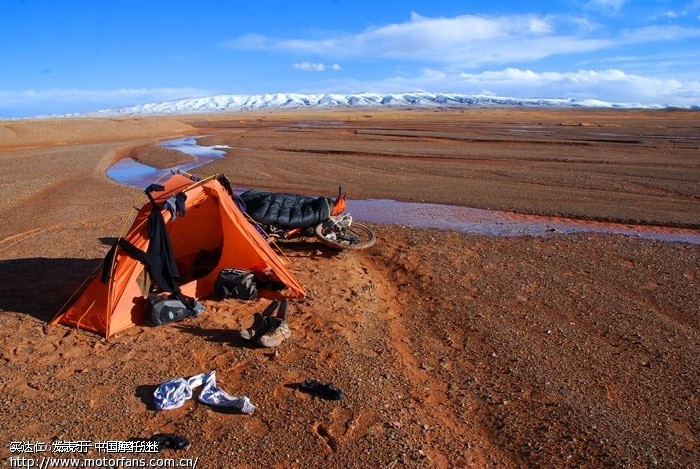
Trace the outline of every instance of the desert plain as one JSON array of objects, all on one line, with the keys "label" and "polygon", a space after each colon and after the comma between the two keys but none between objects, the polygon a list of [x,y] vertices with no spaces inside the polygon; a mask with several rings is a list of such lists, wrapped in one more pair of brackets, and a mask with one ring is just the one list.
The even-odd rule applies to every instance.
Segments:
[{"label": "desert plain", "polygon": [[[373,223],[378,240],[370,249],[338,253],[310,240],[280,243],[290,269],[309,295],[290,304],[288,319],[293,338],[270,350],[237,339],[236,330],[248,327],[267,301],[204,300],[205,314],[161,327],[136,326],[109,338],[48,322],[101,262],[114,239],[128,227],[143,197],[141,191],[110,181],[105,170],[127,155],[152,166],[167,167],[190,157],[158,146],[158,141],[193,134],[202,145],[228,145],[227,157],[193,171],[200,177],[222,172],[237,186],[331,196],[344,183],[350,198],[382,198],[510,211],[522,214],[655,226],[660,233],[670,228],[700,231],[700,112],[677,110],[470,108],[450,109],[284,111],[156,117],[0,120],[0,462],[8,465],[12,442],[126,441],[168,432],[185,436],[192,444],[187,451],[163,450],[157,457],[197,459],[197,467],[700,467],[700,245],[601,233],[501,237]],[[194,375],[216,369],[219,385],[230,394],[248,396],[257,408],[250,416],[192,401],[175,410],[156,411],[152,391],[167,379]],[[298,384],[313,377],[345,391],[344,399],[330,402],[299,391]],[[21,454],[35,459],[55,453]],[[90,452],[76,457],[105,456]]]}]

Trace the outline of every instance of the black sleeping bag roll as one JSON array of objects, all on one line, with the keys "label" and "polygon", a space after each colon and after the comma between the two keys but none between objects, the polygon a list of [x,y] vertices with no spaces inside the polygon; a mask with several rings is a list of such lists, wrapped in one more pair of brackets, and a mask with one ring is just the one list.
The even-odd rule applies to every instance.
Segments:
[{"label": "black sleeping bag roll", "polygon": [[333,205],[333,200],[326,197],[313,197],[295,194],[277,193],[258,190],[249,190],[239,195],[246,205],[246,213],[257,222],[264,225],[273,225],[283,229],[304,228],[318,224],[328,219]]}]

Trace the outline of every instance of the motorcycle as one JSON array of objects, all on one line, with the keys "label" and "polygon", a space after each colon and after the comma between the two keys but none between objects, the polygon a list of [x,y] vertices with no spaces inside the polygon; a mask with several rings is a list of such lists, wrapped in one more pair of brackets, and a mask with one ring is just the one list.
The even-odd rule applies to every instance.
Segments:
[{"label": "motorcycle", "polygon": [[243,202],[246,214],[270,241],[281,239],[286,240],[307,237],[314,237],[326,246],[339,250],[356,250],[368,248],[376,242],[376,236],[368,226],[353,221],[351,214],[345,213],[346,203],[345,186],[340,185],[338,191],[338,196],[334,199],[327,197],[313,197],[296,194],[279,193],[257,190],[247,190],[236,197]]}]

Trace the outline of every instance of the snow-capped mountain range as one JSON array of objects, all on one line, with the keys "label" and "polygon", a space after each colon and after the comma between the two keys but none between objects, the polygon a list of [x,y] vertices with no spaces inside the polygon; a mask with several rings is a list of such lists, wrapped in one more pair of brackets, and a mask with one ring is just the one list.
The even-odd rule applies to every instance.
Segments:
[{"label": "snow-capped mountain range", "polygon": [[252,95],[222,95],[207,97],[193,98],[157,103],[150,103],[115,109],[109,109],[88,113],[64,115],[66,117],[106,117],[163,115],[281,109],[371,107],[411,107],[416,108],[435,107],[489,107],[506,106],[529,107],[582,107],[595,108],[642,109],[681,108],[682,106],[636,103],[614,103],[591,99],[565,98],[520,98],[448,93],[411,92],[405,93],[303,94],[293,93],[283,93]]}]

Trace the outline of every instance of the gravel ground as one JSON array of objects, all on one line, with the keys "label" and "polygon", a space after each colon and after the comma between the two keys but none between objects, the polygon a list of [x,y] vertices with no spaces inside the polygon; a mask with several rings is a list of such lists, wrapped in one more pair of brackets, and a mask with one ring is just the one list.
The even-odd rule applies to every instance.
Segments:
[{"label": "gravel ground", "polygon": [[[71,144],[48,139],[57,124],[37,122],[3,122],[0,137],[0,393],[0,461],[9,462],[11,441],[122,441],[170,431],[187,437],[193,445],[186,451],[164,450],[158,457],[198,458],[198,467],[465,467],[572,466],[691,467],[700,465],[700,331],[700,246],[600,234],[501,238],[373,224],[378,243],[364,251],[337,253],[309,239],[282,244],[292,272],[310,295],[292,303],[287,316],[293,337],[274,349],[259,348],[236,338],[235,330],[247,327],[268,301],[204,300],[206,313],[166,327],[132,327],[107,341],[90,333],[46,323],[100,261],[130,215],[140,193],[108,181],[103,174],[111,162],[140,148],[142,158],[180,158],[151,148],[149,139],[183,133],[212,135],[203,143],[250,147],[205,170],[226,172],[237,184],[312,193],[332,191],[341,170],[356,197],[409,195],[433,202],[504,208],[534,213],[698,226],[698,153],[682,137],[665,146],[665,160],[684,159],[683,175],[653,160],[660,143],[641,131],[665,122],[671,134],[697,135],[697,114],[607,113],[477,111],[473,113],[296,113],[195,117],[144,123],[94,121],[84,142],[69,131],[89,125],[85,121],[60,123]],[[177,410],[156,411],[152,397],[155,386],[171,378],[190,376],[215,369],[220,386],[231,394],[248,396],[257,407],[253,415],[241,415],[192,400]],[[494,158],[512,152],[512,124],[546,127],[548,142],[580,148],[570,140],[584,141],[589,160],[601,160],[612,144],[620,154],[577,178],[566,161],[550,162],[551,145],[529,141],[528,161]],[[334,384],[346,393],[342,400],[330,402],[299,391],[298,385],[310,377]],[[601,142],[598,147],[584,131],[603,127],[645,144]],[[457,180],[439,167],[443,159],[459,158]],[[602,180],[612,181],[605,198],[590,198]],[[298,124],[325,119],[329,131]],[[353,139],[363,133],[378,141],[363,146]],[[481,151],[473,147],[476,138],[467,128],[482,134]],[[523,184],[531,188],[523,198],[505,196],[522,193]],[[298,164],[313,163],[301,178]],[[328,155],[329,147],[352,153]],[[566,199],[555,199],[569,184]]]}]

